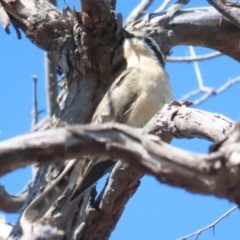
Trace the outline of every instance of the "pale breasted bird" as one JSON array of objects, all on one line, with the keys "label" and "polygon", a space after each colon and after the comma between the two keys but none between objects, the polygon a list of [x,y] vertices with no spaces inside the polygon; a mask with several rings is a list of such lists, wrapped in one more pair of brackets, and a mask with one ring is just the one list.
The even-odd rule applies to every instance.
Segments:
[{"label": "pale breasted bird", "polygon": [[[164,67],[164,56],[155,40],[150,37],[135,36],[122,28],[122,32],[125,38],[123,46],[124,54],[127,63],[127,67],[113,83],[98,106],[92,118],[91,124],[96,124],[108,122],[117,122],[126,124],[133,127],[140,128],[144,126],[166,103],[170,103],[173,99],[173,95],[167,72]],[[84,192],[104,175],[116,162],[100,156],[101,157],[87,157],[84,162],[82,161],[71,160],[62,173],[51,186],[27,207],[22,216],[22,221],[35,222],[39,220],[63,192],[70,187],[70,200],[73,200]]]}]

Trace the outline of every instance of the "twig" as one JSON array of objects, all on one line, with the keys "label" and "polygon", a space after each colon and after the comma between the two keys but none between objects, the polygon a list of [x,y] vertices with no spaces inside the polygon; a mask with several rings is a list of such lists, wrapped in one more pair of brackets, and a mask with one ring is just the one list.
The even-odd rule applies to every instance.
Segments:
[{"label": "twig", "polygon": [[[197,61],[195,61],[193,62],[195,71],[197,77],[198,83],[200,90],[203,86],[203,81],[200,70],[199,66]],[[192,58],[196,58],[196,56],[193,46],[189,46],[190,54],[190,55]]]},{"label": "twig", "polygon": [[32,129],[34,129],[34,128],[38,122],[38,109],[37,94],[37,76],[32,76],[33,82],[33,104],[32,117],[33,115],[32,120]]},{"label": "twig", "polygon": [[230,79],[216,90],[210,88],[206,88],[204,87],[200,89],[194,90],[183,96],[179,101],[185,101],[191,97],[192,97],[200,93],[201,92],[206,92],[206,94],[202,97],[194,101],[193,100],[193,105],[195,105],[195,106],[205,101],[210,97],[214,95],[214,96],[221,93],[234,84],[237,84],[235,83],[240,82],[240,76],[237,77],[233,79]]},{"label": "twig", "polygon": [[[32,128],[31,126],[32,131],[35,131],[36,127],[38,123],[39,114],[42,112],[43,112],[43,110],[39,111],[38,109],[37,92],[37,76],[32,76],[33,82],[34,83],[33,88],[33,105],[32,116],[33,114],[32,123]],[[36,171],[37,172],[39,168],[38,167],[36,164],[33,164],[32,166],[32,170],[33,180],[36,175]]]},{"label": "twig", "polygon": [[183,6],[187,4],[190,0],[178,0],[177,2],[170,7],[169,8],[165,13],[161,11],[166,7],[165,4],[167,5],[167,1],[162,4],[159,9],[156,10],[156,12],[148,14],[146,16],[143,21],[145,22],[149,22],[151,18],[155,17],[156,16],[162,15],[161,20],[159,18],[158,21],[159,22],[163,20],[172,18]]},{"label": "twig", "polygon": [[37,76],[32,76],[33,82],[34,83],[33,88],[33,105],[32,116],[33,114],[32,123],[32,130],[33,132],[35,128],[38,123],[39,115],[40,114],[45,110],[38,110],[37,92]]},{"label": "twig", "polygon": [[218,94],[222,92],[228,88],[229,87],[238,82],[240,82],[240,77],[236,77],[236,78],[228,80],[228,81],[216,90],[216,94]]},{"label": "twig", "polygon": [[217,57],[222,55],[222,53],[217,51],[215,51],[215,52],[207,54],[195,56],[196,57],[191,56],[181,57],[167,57],[166,61],[171,62],[188,62],[197,61],[206,60]]},{"label": "twig", "polygon": [[[180,101],[184,101],[188,99],[188,98],[197,94],[201,92],[205,92],[205,95],[199,99],[192,103],[195,105],[200,103],[204,101],[212,95],[215,94],[215,90],[211,88],[204,86],[203,81],[200,70],[199,66],[197,61],[193,61],[195,71],[197,78],[199,89],[193,91],[188,94],[183,96]],[[189,46],[190,54],[191,58],[196,58],[196,55],[193,47],[191,46]]]},{"label": "twig", "polygon": [[178,0],[177,2],[170,7],[169,8],[167,11],[167,17],[171,18],[172,17],[185,5],[189,3],[190,0]]},{"label": "twig", "polygon": [[206,0],[214,7],[224,16],[237,26],[240,27],[240,20],[238,16],[233,12],[233,8],[230,6],[228,6],[222,3],[222,1],[218,0]]},{"label": "twig", "polygon": [[36,126],[32,129],[33,133],[35,131],[44,130],[50,127],[51,125],[51,118],[50,118],[47,116],[45,117],[35,125]]},{"label": "twig", "polygon": [[159,8],[158,8],[153,12],[155,13],[159,13],[163,11],[167,6],[170,2],[172,0],[164,0],[164,1]]},{"label": "twig", "polygon": [[222,220],[235,210],[238,209],[238,206],[236,206],[234,207],[228,211],[215,221],[211,224],[203,228],[198,230],[195,232],[180,238],[177,240],[187,240],[188,238],[196,235],[197,236],[196,239],[198,239],[198,238],[202,232],[203,232],[211,228],[213,228],[213,232],[215,227],[221,220]]},{"label": "twig", "polygon": [[145,14],[145,12],[150,5],[152,4],[153,0],[141,0],[141,1],[132,12],[131,12],[126,21],[126,25],[127,24],[134,21],[139,19],[141,16]]}]

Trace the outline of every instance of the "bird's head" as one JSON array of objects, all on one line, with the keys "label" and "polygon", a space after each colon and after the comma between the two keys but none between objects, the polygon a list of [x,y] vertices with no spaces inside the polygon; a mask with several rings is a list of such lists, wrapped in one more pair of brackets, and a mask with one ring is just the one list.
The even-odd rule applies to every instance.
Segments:
[{"label": "bird's head", "polygon": [[124,29],[121,29],[125,39],[123,47],[124,49],[124,54],[126,58],[127,62],[131,60],[131,62],[135,62],[135,64],[144,60],[151,61],[149,60],[158,61],[163,67],[164,65],[164,61],[165,57],[161,51],[159,46],[155,40],[151,37],[140,36],[136,36],[133,34],[129,32]]}]

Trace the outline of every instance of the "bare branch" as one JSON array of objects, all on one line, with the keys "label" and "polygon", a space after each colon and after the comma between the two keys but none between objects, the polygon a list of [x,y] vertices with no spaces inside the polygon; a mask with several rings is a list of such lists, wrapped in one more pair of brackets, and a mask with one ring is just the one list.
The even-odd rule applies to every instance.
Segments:
[{"label": "bare branch", "polygon": [[152,17],[157,16],[159,15],[160,17],[159,22],[172,18],[183,6],[187,4],[190,0],[178,0],[177,2],[170,7],[169,8],[165,13],[161,13],[163,12],[159,11],[160,10],[164,9],[168,3],[167,1],[162,4],[162,6],[160,6],[160,8],[153,13],[148,14],[144,19],[144,22],[148,22],[150,21]]},{"label": "bare branch", "polygon": [[193,61],[194,65],[195,72],[197,77],[199,88],[188,93],[181,98],[180,101],[185,101],[194,96],[200,93],[204,92],[205,94],[201,97],[193,102],[193,105],[196,105],[201,103],[207,100],[210,96],[219,94],[220,93],[225,90],[230,86],[234,84],[240,80],[240,78],[238,77],[232,80],[229,80],[217,90],[204,86],[203,81],[199,67],[197,60],[196,62],[196,57],[197,58],[193,47],[191,46],[189,46],[191,58],[195,60]]},{"label": "bare branch", "polygon": [[196,90],[194,90],[190,92],[183,96],[182,97],[179,101],[185,101],[198,94],[202,92],[203,92],[207,93],[201,97],[193,102],[193,106],[194,104],[195,106],[207,100],[209,97],[214,96],[221,93],[227,89],[231,86],[239,82],[240,82],[240,77],[235,77],[237,78],[230,79],[225,83],[217,89],[216,90],[211,88],[205,87],[200,88]]},{"label": "bare branch", "polygon": [[126,25],[127,24],[134,21],[139,19],[141,16],[145,14],[145,12],[151,4],[152,4],[153,0],[141,0],[141,1],[133,10],[128,17],[126,21]]},{"label": "bare branch", "polygon": [[[96,203],[96,207],[88,209],[88,217],[85,221],[83,232],[82,229],[83,226],[76,225],[80,229],[76,229],[78,234],[87,234],[86,239],[94,239],[94,237],[102,238],[109,235],[116,224],[117,221],[120,217],[127,202],[137,189],[139,180],[143,173],[137,169],[124,163],[120,164],[119,162],[109,178],[108,184],[100,198]],[[154,119],[153,124],[157,123],[158,126],[151,127],[151,122],[147,126],[146,131],[151,131],[152,133],[161,132],[161,139],[168,142],[173,136],[182,137],[199,137],[203,138],[204,132],[208,130],[207,126],[203,127],[204,123],[213,131],[206,135],[206,139],[217,141],[222,140],[228,131],[233,125],[232,121],[219,115],[200,111],[198,113],[194,114],[196,110],[187,109],[186,107],[178,103],[175,103],[165,107]],[[73,211],[64,209],[62,210],[65,217],[66,212]],[[82,214],[78,214],[79,218],[85,217]],[[114,133],[114,138],[116,141],[116,137]],[[60,150],[65,147],[59,147]],[[169,124],[169,128],[165,127]],[[55,222],[59,222],[57,218]]]},{"label": "bare branch", "polygon": [[240,76],[237,77],[233,79],[229,79],[226,83],[221,86],[215,91],[217,95],[218,94],[222,92],[231,86],[237,83],[238,82],[240,82]]},{"label": "bare branch", "polygon": [[[141,131],[124,126],[123,128],[118,124],[107,124],[90,126],[92,125],[84,125],[81,127],[84,141],[75,137],[71,130],[69,131],[70,127],[53,129],[50,130],[37,132],[21,136],[8,140],[0,142],[0,176],[16,168],[22,167],[35,162],[39,162],[41,164],[49,164],[49,161],[53,162],[60,161],[63,159],[77,158],[83,154],[87,154],[92,151],[97,154],[106,153],[105,145],[108,144],[108,138],[114,137],[114,132],[129,134],[137,132],[141,135]],[[223,139],[227,132],[233,125],[232,121],[219,115],[193,109],[187,110],[183,105],[179,110],[179,106],[172,105],[169,112],[168,104],[153,120],[151,124],[146,126],[147,131],[156,132],[160,130],[160,129],[167,133],[170,130],[171,137],[175,136],[187,138],[198,137],[212,140],[217,142]],[[102,142],[98,136],[98,134],[107,140]],[[91,137],[91,132],[96,135],[97,139]],[[161,127],[169,125],[168,129],[164,128]],[[147,140],[149,138],[147,134],[146,136]],[[187,115],[187,119],[183,117]],[[77,146],[78,151],[75,150]],[[114,158],[116,157],[114,153]]]},{"label": "bare branch", "polygon": [[38,82],[37,76],[32,76],[33,82],[33,102],[32,119],[32,130],[34,129],[38,122],[39,114],[43,111],[39,111],[38,109],[37,92],[37,80]]},{"label": "bare branch", "polygon": [[196,57],[191,56],[177,57],[167,57],[166,61],[171,62],[188,62],[197,61],[206,60],[217,57],[222,55],[223,54],[217,51],[215,51],[215,52],[207,54],[195,56]]},{"label": "bare branch", "polygon": [[5,189],[1,184],[0,187],[0,210],[10,213],[14,213],[18,212],[23,205],[26,199],[28,192],[27,190],[24,191],[19,194],[15,195],[9,195]]},{"label": "bare branch", "polygon": [[[32,126],[31,128],[33,132],[35,128],[36,130],[36,127],[38,123],[39,115],[42,111],[39,111],[38,109],[37,92],[37,76],[32,76],[33,82],[33,102],[32,119]],[[33,180],[35,176],[37,171],[38,171],[38,166],[35,164],[32,165],[32,170]]]},{"label": "bare branch", "polygon": [[[193,96],[201,92],[205,92],[205,95],[198,100],[195,101],[194,104],[199,103],[204,101],[212,95],[215,94],[215,90],[211,88],[204,86],[203,81],[200,70],[199,66],[197,61],[193,61],[195,73],[196,73],[198,83],[199,87],[199,89],[191,92],[190,95],[188,94],[184,96],[185,98],[180,99],[183,101],[187,100],[186,97],[187,96]],[[196,58],[196,55],[193,47],[189,45],[190,55],[192,58]]]},{"label": "bare branch", "polygon": [[47,98],[48,114],[51,118],[52,117],[56,110],[57,104],[58,89],[57,78],[56,67],[55,65],[50,59],[49,53],[46,52],[45,55],[45,68],[46,76],[45,76],[47,92]]},{"label": "bare branch", "polygon": [[163,11],[167,6],[170,2],[172,0],[164,0],[164,1],[159,8],[158,8],[153,12],[155,13],[159,13]]},{"label": "bare branch", "polygon": [[[143,34],[149,34],[156,39],[161,47],[162,51],[166,54],[170,52],[173,46],[182,45],[188,45],[208,47],[216,50],[224,54],[226,54],[239,61],[240,59],[240,52],[238,39],[240,38],[240,33],[238,28],[234,24],[222,17],[223,16],[212,7],[205,7],[203,8],[196,8],[180,10],[172,18],[162,18],[167,14],[163,12],[161,16],[153,16],[147,25],[144,20],[128,24],[127,30],[134,32],[140,32]],[[235,8],[234,12],[236,16],[240,16],[240,9]],[[159,34],[159,29],[164,29],[164,31]]]},{"label": "bare branch", "polygon": [[164,107],[159,113],[154,116],[144,128],[144,132],[158,135],[167,142],[173,138],[188,138],[186,139],[197,138],[204,139],[215,142],[220,142],[233,127],[235,122],[220,114],[212,113],[204,111],[198,109],[188,108],[175,102],[168,107]]},{"label": "bare branch", "polygon": [[207,230],[212,228],[214,229],[217,224],[222,220],[227,217],[234,211],[239,208],[237,207],[239,206],[236,206],[234,207],[225,213],[219,218],[215,221],[209,225],[203,228],[198,230],[195,232],[180,238],[177,240],[186,240],[190,237],[195,236],[197,236],[198,239],[198,235],[199,237],[201,233]]},{"label": "bare branch", "polygon": [[169,8],[167,11],[167,17],[171,17],[170,18],[174,16],[180,9],[182,9],[183,6],[189,3],[190,0],[178,0],[177,2],[170,7]]},{"label": "bare branch", "polygon": [[231,5],[229,6],[224,4],[222,1],[218,0],[208,0],[209,3],[213,6],[224,16],[237,26],[240,27],[240,20],[238,16],[236,16]]},{"label": "bare branch", "polygon": [[114,159],[121,158],[145,173],[153,174],[161,182],[175,186],[183,187],[188,191],[214,195],[218,197],[224,197],[239,204],[240,198],[237,187],[240,183],[238,154],[240,154],[240,146],[238,142],[240,139],[240,124],[236,124],[235,131],[223,142],[221,142],[212,148],[210,155],[196,154],[181,150],[171,146],[163,142],[155,136],[144,134],[141,130],[132,128],[119,124],[106,124],[98,126],[69,126],[43,132],[33,133],[7,141],[2,142],[0,146],[1,152],[1,175],[7,169],[6,164],[11,157],[12,165],[21,159],[21,166],[37,159],[41,163],[45,163],[50,161],[60,161],[64,158],[77,158],[85,154],[98,155],[105,154]]},{"label": "bare branch", "polygon": [[[200,70],[199,66],[197,61],[195,61],[193,62],[194,66],[194,69],[197,77],[199,88],[202,89],[204,87],[203,82],[203,81]],[[190,54],[190,55],[192,58],[196,58],[195,50],[194,50],[193,46],[189,46]]]}]

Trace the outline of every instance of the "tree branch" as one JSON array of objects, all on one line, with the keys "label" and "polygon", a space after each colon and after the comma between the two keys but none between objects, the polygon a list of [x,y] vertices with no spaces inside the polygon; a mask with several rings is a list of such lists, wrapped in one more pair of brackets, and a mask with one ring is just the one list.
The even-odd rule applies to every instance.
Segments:
[{"label": "tree branch", "polygon": [[205,94],[201,97],[192,102],[194,106],[195,104],[195,106],[205,101],[212,96],[215,96],[221,93],[227,89],[231,86],[239,82],[240,82],[240,77],[235,77],[237,78],[230,79],[223,84],[223,85],[216,89],[216,90],[212,88],[206,87],[205,86],[200,88],[196,90],[194,90],[188,93],[181,97],[182,98],[178,101],[185,101],[194,96],[202,92],[205,92]]},{"label": "tree branch", "polygon": [[215,51],[215,52],[207,54],[201,55],[197,55],[196,57],[188,56],[174,57],[170,57],[170,56],[165,59],[169,62],[188,62],[197,61],[206,60],[217,57],[222,55],[222,53]]},{"label": "tree branch", "polygon": [[144,127],[144,131],[148,133],[154,134],[160,136],[164,141],[169,142],[170,139],[175,138],[181,139],[179,138],[189,139],[196,138],[205,139],[209,141],[218,142],[222,140],[226,135],[234,126],[234,122],[230,119],[220,114],[207,112],[199,109],[187,108],[188,102],[184,103],[185,105],[174,102],[169,106],[165,105],[165,107],[150,120],[148,124]]},{"label": "tree branch", "polygon": [[[120,133],[125,134],[127,138],[131,138],[131,134],[136,135],[136,139],[144,138],[148,139],[152,137],[140,131],[120,124],[113,124],[109,123],[100,125],[83,125],[78,127],[82,135],[82,139],[76,138],[74,131],[72,126],[61,127],[54,129],[32,133],[0,142],[0,176],[17,168],[26,166],[35,162],[42,164],[49,164],[49,160],[53,163],[66,159],[77,158],[85,154],[93,153],[97,155],[101,154],[105,154],[109,151],[111,157],[116,158],[114,151],[118,151],[117,141],[124,145],[127,143],[120,135]],[[179,107],[175,102],[169,108],[167,104],[146,126],[145,130],[152,133],[161,131],[165,134],[171,134],[166,139],[171,138],[175,136],[179,138],[191,138],[195,137],[202,138],[217,142],[223,139],[226,134],[233,126],[232,121],[218,114],[214,114],[198,110],[188,109],[184,106]],[[128,145],[126,149],[119,153],[119,158],[124,159],[128,154]],[[110,146],[115,150],[110,152]]]},{"label": "tree branch", "polygon": [[[143,174],[142,172],[135,168],[124,163],[119,162],[114,169],[110,177],[107,185],[100,199],[96,201],[97,209],[88,207],[86,212],[85,208],[80,209],[76,209],[77,216],[79,217],[70,223],[76,225],[73,231],[74,232],[81,236],[85,235],[91,240],[97,233],[99,238],[110,235],[122,213],[127,202],[137,189],[139,181]],[[193,110],[187,108],[178,103],[174,103],[169,106],[165,106],[158,115],[155,116],[149,124],[145,127],[145,131],[150,131],[153,133],[158,133],[164,141],[169,142],[173,136],[180,137],[202,137],[207,132],[208,128],[197,123],[207,123],[207,126],[213,130],[206,134],[206,139],[217,141],[222,140],[233,124],[232,121],[216,114],[212,114],[193,109]],[[73,217],[74,215],[71,209],[76,207],[67,204],[65,207],[61,200],[57,206],[64,206],[62,210],[63,214],[62,218],[67,215]],[[57,215],[56,222],[61,222],[61,216]],[[84,225],[75,224],[77,222],[81,222],[84,221]],[[190,135],[190,131],[187,131],[188,127],[192,130]],[[58,149],[65,149],[61,145]],[[87,197],[84,198],[84,204],[87,200]],[[54,215],[55,206],[52,211]],[[49,211],[52,218],[51,210]],[[55,169],[56,165],[52,167]],[[101,211],[98,210],[100,206]],[[84,229],[81,228],[85,225]]]},{"label": "tree branch", "polygon": [[216,8],[219,12],[233,23],[240,28],[240,24],[239,15],[238,17],[234,11],[232,6],[228,6],[223,3],[223,2],[227,2],[226,1],[214,0],[207,0],[212,6]]},{"label": "tree branch", "polygon": [[[142,130],[132,128],[118,124],[106,124],[99,126],[67,126],[66,129],[60,128],[55,130],[55,142],[57,137],[57,143],[63,142],[62,139],[67,138],[63,147],[59,145],[59,150],[55,149],[56,143],[53,148],[50,148],[52,144],[53,130],[44,131],[46,135],[51,131],[51,136],[46,143],[45,137],[40,136],[33,142],[33,138],[24,138],[27,145],[28,155],[24,155],[29,159],[40,155],[41,163],[42,159],[54,155],[54,161],[60,160],[64,157],[79,157],[83,154],[104,154],[114,159],[120,157],[141,171],[136,175],[141,178],[141,172],[150,174],[156,177],[160,182],[174,186],[180,187],[194,193],[209,194],[222,198],[226,198],[239,204],[240,198],[239,186],[240,182],[239,170],[240,138],[240,122],[235,127],[235,128],[225,140],[212,147],[210,154],[196,154],[170,146],[154,136],[142,133]],[[115,225],[122,212],[122,202],[127,201],[137,188],[137,184],[133,185],[129,185],[123,196],[119,195],[118,201],[113,201],[112,195],[120,194],[119,193],[119,185],[115,185],[117,181],[110,181],[110,183],[104,190],[99,199],[95,202],[94,207],[89,209],[88,218],[81,230],[77,232],[86,237],[98,235],[100,239],[104,236],[108,236]],[[103,219],[108,218],[114,213],[113,221],[102,221]],[[117,173],[115,169],[111,175],[110,180],[114,179]],[[125,184],[120,185],[120,191],[122,191]],[[55,152],[63,149],[60,154]],[[95,231],[88,231],[94,227]],[[132,180],[137,176],[132,175]],[[94,220],[89,225],[89,220]],[[119,163],[116,169],[119,170]],[[15,143],[19,142],[15,138]],[[98,225],[101,220],[101,226]],[[4,156],[0,158],[4,160]]]},{"label": "tree branch", "polygon": [[139,19],[139,18],[145,14],[145,12],[151,4],[152,4],[153,0],[141,0],[141,1],[136,7],[129,15],[126,21],[126,25],[127,24],[134,21]]},{"label": "tree branch", "polygon": [[13,195],[9,195],[5,189],[4,186],[0,185],[0,210],[1,210],[5,212],[11,213],[15,213],[19,211],[22,207],[26,199],[28,192],[27,190],[20,193],[21,194]]},{"label": "tree branch", "polygon": [[193,236],[197,236],[197,238],[199,237],[201,233],[211,228],[213,228],[214,229],[217,224],[222,220],[227,217],[234,211],[239,208],[237,207],[239,206],[235,206],[225,213],[219,218],[215,221],[209,225],[203,228],[198,230],[195,232],[179,238],[179,239],[176,240],[186,240],[191,237]]},{"label": "tree branch", "polygon": [[[224,54],[226,54],[239,61],[240,61],[240,50],[238,46],[239,45],[237,39],[240,39],[240,33],[238,28],[234,24],[222,17],[223,16],[212,7],[206,7],[202,8],[197,8],[182,10],[179,11],[169,18],[165,16],[167,13],[157,16],[152,17],[148,24],[146,21],[139,21],[128,24],[127,29],[130,31],[141,32],[141,34],[149,34],[157,40],[162,50],[165,54],[169,53],[174,46],[181,45],[188,45],[208,47],[216,50]],[[240,17],[240,9],[235,8],[233,10],[236,16]]]},{"label": "tree branch", "polygon": [[[62,12],[50,7],[44,1],[44,7],[42,1],[35,1],[33,9],[26,1],[26,6],[21,2],[10,2],[5,0],[3,4],[4,10],[27,34],[36,44],[54,54],[57,64],[59,60],[63,73],[62,92],[59,109],[56,115],[60,120],[70,123],[82,123],[87,122],[107,87],[116,76],[113,72],[119,72],[122,61],[121,48],[122,35],[118,32],[114,14],[104,5],[106,1],[82,1],[82,12],[78,13],[69,9]],[[174,16],[163,21],[161,17],[151,19],[149,26],[140,21],[134,26],[136,30],[156,37],[165,54],[174,46],[181,44],[202,45],[215,48],[239,60],[240,58],[238,40],[240,36],[239,29],[230,22],[222,19],[222,15],[209,9],[194,11],[194,10],[174,12]],[[80,223],[85,224],[84,218],[90,219],[85,210],[90,208],[85,196],[83,202],[75,204],[75,208],[71,220],[66,221],[66,215],[57,219],[62,228],[72,229]],[[30,192],[28,202],[39,193],[42,186],[46,187],[50,181],[54,179],[62,169],[63,165],[56,165],[40,169],[38,177],[34,183],[35,190]],[[65,139],[79,142],[79,132],[75,137],[69,130],[60,128],[55,131],[63,131],[62,134],[66,134],[61,143],[52,150],[62,152],[58,160],[68,156],[63,148]],[[54,205],[53,210],[70,209],[63,197]],[[113,206],[116,201],[118,205],[116,221],[124,209],[124,201],[117,201],[113,198]],[[135,190],[129,191],[129,182],[122,182],[125,189],[124,199],[127,200]],[[111,211],[102,217],[115,219],[115,212]],[[132,141],[132,137],[123,134],[125,140]],[[113,229],[106,227],[107,237]],[[141,174],[136,177],[132,176],[132,184]],[[39,151],[47,150],[41,145]],[[21,166],[31,160],[25,159]],[[150,171],[145,165],[140,168]],[[119,169],[117,174],[126,174]],[[32,149],[30,154],[33,158],[33,152],[37,149]],[[54,211],[49,213],[48,217],[54,215]],[[146,141],[152,143],[148,136]],[[185,180],[179,176],[180,182]],[[185,187],[191,189],[187,184],[187,179]],[[119,132],[114,127],[114,133]],[[18,153],[23,152],[18,147]],[[166,176],[170,181],[172,176]],[[126,149],[125,155],[130,154]],[[136,189],[134,183],[131,188]],[[107,9],[105,15],[103,9]],[[21,8],[21,14],[17,10]],[[17,166],[11,166],[9,170]],[[90,52],[88,46],[92,47]],[[112,185],[117,184],[112,181]],[[38,158],[33,160],[42,160]],[[78,221],[80,217],[82,221]]]},{"label": "tree branch", "polygon": [[162,4],[161,3],[160,7],[155,10],[154,13],[161,13],[167,6],[169,4],[171,0],[164,0]]}]

